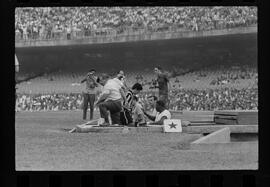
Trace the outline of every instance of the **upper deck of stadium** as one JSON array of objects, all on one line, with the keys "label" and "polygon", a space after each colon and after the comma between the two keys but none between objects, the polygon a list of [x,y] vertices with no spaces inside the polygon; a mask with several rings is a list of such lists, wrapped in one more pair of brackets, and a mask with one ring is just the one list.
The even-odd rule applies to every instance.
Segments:
[{"label": "upper deck of stadium", "polygon": [[15,13],[15,47],[71,45],[123,42],[147,40],[154,40],[180,38],[186,38],[206,36],[247,33],[257,32],[257,7],[232,7],[73,7],[21,8],[16,8]]}]

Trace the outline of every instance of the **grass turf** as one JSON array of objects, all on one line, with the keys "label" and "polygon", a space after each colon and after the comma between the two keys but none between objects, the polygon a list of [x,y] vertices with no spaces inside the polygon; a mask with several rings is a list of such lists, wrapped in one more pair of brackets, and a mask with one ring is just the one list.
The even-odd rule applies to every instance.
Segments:
[{"label": "grass turf", "polygon": [[[258,150],[257,145],[248,150],[231,151],[227,146],[223,151],[207,150],[198,150],[190,149],[189,143],[201,137],[201,134],[157,133],[129,133],[125,134],[119,133],[77,133],[71,134],[67,133],[66,129],[70,129],[76,125],[83,123],[82,116],[82,112],[74,111],[66,111],[62,112],[24,112],[16,113],[15,131],[16,145],[16,154],[15,158],[16,162],[16,170],[176,170],[205,170],[212,169],[216,170],[237,169],[257,169],[258,165]],[[96,119],[99,114],[95,114]]]}]

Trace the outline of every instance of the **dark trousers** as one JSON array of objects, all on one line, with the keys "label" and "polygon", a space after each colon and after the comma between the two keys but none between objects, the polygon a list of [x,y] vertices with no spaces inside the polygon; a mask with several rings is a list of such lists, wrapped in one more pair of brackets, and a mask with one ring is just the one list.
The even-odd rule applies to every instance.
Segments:
[{"label": "dark trousers", "polygon": [[100,115],[102,119],[103,118],[104,118],[106,123],[109,123],[108,115],[108,111],[110,112],[111,116],[112,124],[120,124],[120,114],[122,107],[122,105],[121,100],[115,100],[117,101],[108,100],[110,101],[103,102],[99,104]]},{"label": "dark trousers", "polygon": [[120,116],[121,125],[127,125],[132,123],[133,121],[131,111],[129,111],[129,110],[125,108],[121,111]]},{"label": "dark trousers", "polygon": [[91,94],[83,93],[83,117],[84,121],[86,119],[86,115],[88,107],[88,102],[90,106],[90,120],[94,119],[93,118],[94,106],[95,98],[95,94]]}]

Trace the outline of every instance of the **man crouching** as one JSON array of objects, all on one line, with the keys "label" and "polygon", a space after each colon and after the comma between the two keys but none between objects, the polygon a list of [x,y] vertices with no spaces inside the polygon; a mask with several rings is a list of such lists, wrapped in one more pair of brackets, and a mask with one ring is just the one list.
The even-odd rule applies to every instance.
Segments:
[{"label": "man crouching", "polygon": [[99,107],[100,112],[100,116],[104,119],[104,123],[99,125],[103,126],[107,126],[110,125],[108,116],[110,111],[112,124],[120,124],[120,112],[122,109],[122,101],[126,102],[126,99],[125,94],[123,90],[123,85],[121,81],[117,78],[109,79],[108,75],[105,74],[101,76],[100,80],[100,84],[104,86],[101,95],[95,105]]}]

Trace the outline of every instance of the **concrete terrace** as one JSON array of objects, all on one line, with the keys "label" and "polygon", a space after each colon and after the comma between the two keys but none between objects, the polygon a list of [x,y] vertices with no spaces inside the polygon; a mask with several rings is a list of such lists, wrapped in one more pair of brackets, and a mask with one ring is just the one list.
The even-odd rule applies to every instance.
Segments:
[{"label": "concrete terrace", "polygon": [[198,31],[168,31],[164,32],[146,33],[123,34],[113,35],[98,36],[92,37],[87,37],[69,40],[34,40],[20,41],[15,43],[15,48],[26,47],[30,47],[53,46],[66,46],[73,45],[96,44],[114,43],[131,42],[142,41],[157,40],[176,39],[185,38],[189,38],[202,37],[215,36],[235,34],[248,33],[257,33],[257,25],[254,26],[225,29],[220,30]]}]

